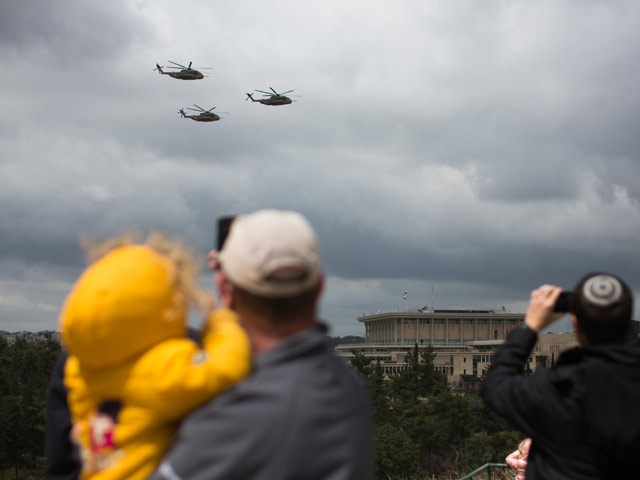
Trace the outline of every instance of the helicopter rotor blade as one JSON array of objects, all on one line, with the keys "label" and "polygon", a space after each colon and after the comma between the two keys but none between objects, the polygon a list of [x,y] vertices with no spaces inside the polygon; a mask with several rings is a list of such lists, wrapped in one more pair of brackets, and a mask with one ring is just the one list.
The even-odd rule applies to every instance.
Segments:
[{"label": "helicopter rotor blade", "polygon": [[254,90],[263,94],[263,95],[270,96],[274,96],[274,94],[269,92],[261,91],[263,90],[256,90],[258,89]]},{"label": "helicopter rotor blade", "polygon": [[191,69],[192,61],[190,61],[188,66],[187,69]]},{"label": "helicopter rotor blade", "polygon": [[199,106],[195,104],[193,104],[194,106],[200,110],[200,111],[205,112],[206,110]]},{"label": "helicopter rotor blade", "polygon": [[[179,67],[183,69],[187,69],[188,68],[184,66],[175,62],[169,60],[168,62],[178,66]],[[171,67],[174,68],[176,67]]]},{"label": "helicopter rotor blade", "polygon": [[276,95],[280,95],[271,87],[269,87],[272,92]]},{"label": "helicopter rotor blade", "polygon": [[278,95],[284,95],[292,92],[295,90],[288,90],[290,91],[283,92]]}]

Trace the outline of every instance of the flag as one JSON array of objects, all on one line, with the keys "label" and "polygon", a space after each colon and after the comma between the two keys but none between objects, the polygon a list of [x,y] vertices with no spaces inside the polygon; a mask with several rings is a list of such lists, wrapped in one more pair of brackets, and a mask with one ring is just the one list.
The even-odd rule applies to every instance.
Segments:
[{"label": "flag", "polygon": [[379,313],[377,314],[381,313],[381,308],[379,308],[376,313]]}]

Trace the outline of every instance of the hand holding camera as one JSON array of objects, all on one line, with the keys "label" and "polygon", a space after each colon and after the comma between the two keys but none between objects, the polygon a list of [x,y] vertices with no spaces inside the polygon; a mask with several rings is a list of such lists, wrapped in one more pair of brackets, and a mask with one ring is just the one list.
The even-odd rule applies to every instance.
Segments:
[{"label": "hand holding camera", "polygon": [[535,332],[541,331],[563,316],[561,313],[555,313],[555,306],[562,292],[562,288],[551,285],[543,285],[531,293],[531,298],[525,318],[525,324]]},{"label": "hand holding camera", "polygon": [[566,313],[571,312],[571,304],[573,300],[573,292],[569,291],[562,291],[559,296],[554,306],[553,311],[559,313]]}]

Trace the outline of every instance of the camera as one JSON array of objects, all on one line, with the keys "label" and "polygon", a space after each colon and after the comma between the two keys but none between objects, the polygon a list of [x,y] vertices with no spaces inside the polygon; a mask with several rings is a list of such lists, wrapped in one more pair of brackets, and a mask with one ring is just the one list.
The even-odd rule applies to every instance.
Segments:
[{"label": "camera", "polygon": [[569,291],[562,291],[559,296],[554,306],[553,311],[559,313],[566,313],[571,311],[571,307],[573,296],[573,292]]},{"label": "camera", "polygon": [[232,214],[227,216],[223,216],[218,218],[217,223],[217,241],[216,250],[221,251],[223,247],[229,232],[232,223],[235,218]]}]

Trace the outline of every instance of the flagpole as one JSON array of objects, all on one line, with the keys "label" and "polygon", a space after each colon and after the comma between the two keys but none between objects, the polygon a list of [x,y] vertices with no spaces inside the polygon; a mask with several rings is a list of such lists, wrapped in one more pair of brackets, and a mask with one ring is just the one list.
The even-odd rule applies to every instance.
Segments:
[{"label": "flagpole", "polygon": [[432,293],[431,298],[432,302],[430,303],[432,303],[431,308],[433,313],[434,311],[434,287],[432,283]]}]

